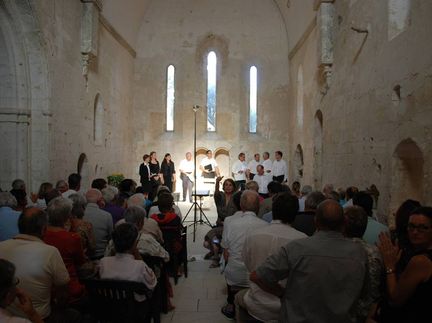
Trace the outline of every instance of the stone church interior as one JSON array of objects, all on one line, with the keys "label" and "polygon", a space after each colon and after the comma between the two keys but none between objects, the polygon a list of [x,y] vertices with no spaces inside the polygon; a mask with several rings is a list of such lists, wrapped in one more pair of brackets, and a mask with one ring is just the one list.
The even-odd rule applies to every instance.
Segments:
[{"label": "stone church interior", "polygon": [[423,0],[0,0],[0,301],[0,322],[244,322],[428,322],[432,289],[432,191],[432,1]]}]

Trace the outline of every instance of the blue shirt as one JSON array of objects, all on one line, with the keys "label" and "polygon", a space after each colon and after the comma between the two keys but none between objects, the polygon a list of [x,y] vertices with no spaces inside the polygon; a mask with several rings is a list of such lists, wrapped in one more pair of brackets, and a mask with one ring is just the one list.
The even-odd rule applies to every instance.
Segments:
[{"label": "blue shirt", "polygon": [[9,207],[4,206],[6,207],[0,207],[0,241],[2,241],[10,239],[19,234],[18,225],[18,220],[21,213],[21,212],[16,211]]}]

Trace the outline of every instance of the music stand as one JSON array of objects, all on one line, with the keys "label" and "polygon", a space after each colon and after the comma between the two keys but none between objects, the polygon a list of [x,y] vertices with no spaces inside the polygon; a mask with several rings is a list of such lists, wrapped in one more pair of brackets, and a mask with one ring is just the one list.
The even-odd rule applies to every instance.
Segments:
[{"label": "music stand", "polygon": [[[196,230],[197,224],[206,224],[212,227],[210,222],[203,211],[201,207],[197,202],[197,197],[199,197],[201,203],[203,196],[209,196],[209,191],[201,191],[197,192],[196,161],[197,156],[196,145],[196,114],[200,107],[201,106],[195,105],[193,106],[194,118],[194,191],[192,195],[194,196],[194,201],[188,211],[185,217],[183,218],[182,223],[189,222],[194,222],[191,224],[189,224],[194,226],[193,235],[193,243],[196,239]],[[186,218],[194,206],[194,219],[191,221],[186,221]],[[199,219],[197,219],[197,209],[200,209],[200,214]],[[204,216],[205,220],[201,217]]]}]

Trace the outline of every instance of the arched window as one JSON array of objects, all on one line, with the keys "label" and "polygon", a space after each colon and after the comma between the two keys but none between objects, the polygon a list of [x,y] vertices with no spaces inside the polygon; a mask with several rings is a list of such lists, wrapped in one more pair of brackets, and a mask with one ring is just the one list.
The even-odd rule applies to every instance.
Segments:
[{"label": "arched window", "polygon": [[298,70],[297,81],[297,123],[300,128],[303,126],[304,104],[304,99],[303,101],[304,96],[304,92],[303,75],[302,66],[300,66]]},{"label": "arched window", "polygon": [[249,76],[249,84],[250,82],[249,91],[249,132],[252,133],[256,133],[257,131],[257,69],[255,66],[251,66]]},{"label": "arched window", "polygon": [[174,116],[175,94],[175,68],[173,65],[169,65],[167,69],[167,84],[166,107],[166,131],[174,131]]},{"label": "arched window", "polygon": [[102,145],[103,143],[103,121],[104,111],[103,102],[101,97],[98,93],[95,98],[94,107],[94,143],[97,145]]},{"label": "arched window", "polygon": [[217,72],[217,58],[215,52],[211,50],[207,57],[207,130],[211,132],[216,131],[216,94]]}]

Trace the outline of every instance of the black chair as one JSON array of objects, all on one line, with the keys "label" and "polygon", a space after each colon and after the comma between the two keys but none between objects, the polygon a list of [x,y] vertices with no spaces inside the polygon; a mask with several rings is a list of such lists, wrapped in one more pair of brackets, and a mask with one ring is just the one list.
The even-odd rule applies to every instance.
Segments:
[{"label": "black chair", "polygon": [[[152,296],[152,291],[143,283],[119,280],[97,279],[91,279],[87,280],[82,280],[89,295],[92,313],[99,322],[110,322],[114,323],[127,322],[141,322],[150,323],[151,319],[150,312],[150,304]],[[146,300],[142,302],[136,302],[134,293],[146,296]]]},{"label": "black chair", "polygon": [[160,312],[168,313],[168,293],[167,286],[168,274],[166,268],[165,263],[163,259],[159,257],[142,254],[141,255],[144,261],[153,271],[157,277],[157,284],[153,291],[153,295],[150,301],[151,308],[150,313],[154,323],[160,323]]},{"label": "black chair", "polygon": [[170,260],[168,264],[169,272],[174,279],[175,284],[179,283],[178,282],[178,270],[182,264],[183,266],[183,272],[186,279],[188,275],[187,258],[187,227],[171,225],[160,225],[160,228],[163,235],[165,249],[167,250],[170,256]]}]

